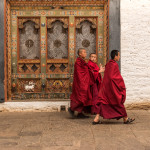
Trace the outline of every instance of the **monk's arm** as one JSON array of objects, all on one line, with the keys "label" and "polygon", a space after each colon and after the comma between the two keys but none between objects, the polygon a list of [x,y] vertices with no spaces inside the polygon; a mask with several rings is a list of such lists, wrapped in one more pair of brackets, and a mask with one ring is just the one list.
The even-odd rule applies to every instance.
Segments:
[{"label": "monk's arm", "polygon": [[113,69],[112,76],[112,80],[116,85],[120,91],[122,91],[126,89],[125,86],[124,80],[123,79],[120,73],[118,65],[116,64]]},{"label": "monk's arm", "polygon": [[90,77],[90,76],[88,68],[85,68],[79,65],[76,65],[76,74],[78,85],[82,92],[82,89],[84,91],[85,89],[86,91],[89,85]]},{"label": "monk's arm", "polygon": [[121,103],[124,103],[126,98],[126,89],[124,81],[120,73],[118,65],[116,66],[115,67],[113,71],[113,75],[112,82],[115,86],[117,91],[119,92],[117,93],[122,95],[122,97]]}]

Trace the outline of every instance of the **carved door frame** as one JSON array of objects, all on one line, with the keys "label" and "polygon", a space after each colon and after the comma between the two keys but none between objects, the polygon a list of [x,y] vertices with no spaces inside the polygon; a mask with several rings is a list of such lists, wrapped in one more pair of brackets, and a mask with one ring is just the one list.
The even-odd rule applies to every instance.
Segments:
[{"label": "carved door frame", "polygon": [[[69,73],[61,76],[63,79],[69,78],[70,82],[70,88],[72,83],[73,77],[72,79],[73,73],[73,67],[75,59],[74,58],[74,52],[75,47],[74,40],[75,38],[73,32],[75,32],[75,17],[98,17],[98,24],[103,23],[103,34],[99,34],[101,31],[98,29],[97,45],[98,63],[105,65],[109,58],[108,53],[109,55],[109,0],[85,1],[72,0],[70,1],[53,1],[49,2],[45,0],[41,2],[37,1],[22,1],[8,0],[6,4],[6,54],[5,60],[7,68],[6,72],[7,76],[7,83],[4,88],[7,89],[8,97],[9,101],[13,99],[12,88],[16,87],[18,79],[29,79],[27,78],[34,79],[41,79],[41,83],[45,83],[47,78],[58,78],[58,75],[45,74],[46,70],[46,60],[42,59],[42,56],[46,55],[45,41],[46,41],[46,34],[45,28],[40,27],[42,32],[41,35],[41,60],[40,64],[41,68],[41,73],[37,75],[35,74],[30,75],[14,73],[12,75],[11,71],[16,64],[17,52],[18,51],[17,44],[17,39],[16,30],[17,30],[16,26],[18,17],[40,17],[41,23],[46,23],[46,17],[57,17],[61,16],[65,17],[69,17],[69,39],[68,37],[69,43],[69,55],[70,53],[69,62]],[[36,98],[35,99],[39,97],[39,99],[45,99],[44,93],[42,91],[40,96],[31,95]],[[98,8],[103,8],[103,17],[101,13]],[[18,95],[18,99],[21,99],[21,96],[22,95]]]}]

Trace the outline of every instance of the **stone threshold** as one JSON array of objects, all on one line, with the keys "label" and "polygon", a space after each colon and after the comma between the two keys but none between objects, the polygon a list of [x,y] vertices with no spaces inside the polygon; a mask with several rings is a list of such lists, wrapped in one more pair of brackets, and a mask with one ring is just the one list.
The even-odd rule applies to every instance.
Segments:
[{"label": "stone threshold", "polygon": [[2,103],[0,105],[0,112],[56,112],[67,111],[69,106],[70,106],[70,101],[34,101],[26,102],[28,101],[23,102],[21,101],[17,102],[16,100],[16,102],[10,101],[12,102],[8,102]]},{"label": "stone threshold", "polygon": [[[4,103],[0,103],[0,112],[55,112],[68,111],[68,107],[70,106],[70,100],[60,101],[62,100],[51,100],[47,101],[43,100],[35,101],[27,101],[23,100],[25,101],[9,101]],[[146,101],[148,102],[130,103],[126,103],[125,106],[127,110],[140,110],[138,109],[146,110],[150,109],[150,101]]]},{"label": "stone threshold", "polygon": [[133,103],[135,102],[125,104],[126,108],[126,109],[131,110],[139,110],[140,109],[145,110],[149,110],[150,108],[150,101],[142,101],[144,102]]},{"label": "stone threshold", "polygon": [[6,102],[61,102],[64,101],[62,102],[70,101],[70,99],[30,99],[24,100],[26,99],[21,100],[17,99],[19,100],[9,100]]}]

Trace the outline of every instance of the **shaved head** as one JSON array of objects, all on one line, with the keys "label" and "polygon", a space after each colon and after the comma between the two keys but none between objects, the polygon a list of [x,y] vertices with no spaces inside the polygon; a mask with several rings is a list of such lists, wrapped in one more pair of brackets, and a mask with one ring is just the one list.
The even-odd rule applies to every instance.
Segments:
[{"label": "shaved head", "polygon": [[96,63],[97,61],[97,57],[96,53],[91,53],[89,58],[91,61]]},{"label": "shaved head", "polygon": [[84,50],[86,49],[83,48],[79,48],[78,51],[78,57],[80,53]]},{"label": "shaved head", "polygon": [[78,56],[84,59],[86,58],[87,54],[85,49],[83,48],[79,48],[78,51]]},{"label": "shaved head", "polygon": [[91,53],[89,57],[91,57],[91,55],[96,55],[96,53]]}]

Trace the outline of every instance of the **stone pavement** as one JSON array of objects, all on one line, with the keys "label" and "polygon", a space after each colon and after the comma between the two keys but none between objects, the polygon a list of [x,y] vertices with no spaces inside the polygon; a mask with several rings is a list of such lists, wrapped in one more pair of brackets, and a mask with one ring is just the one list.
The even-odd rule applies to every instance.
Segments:
[{"label": "stone pavement", "polygon": [[135,123],[128,125],[122,124],[122,120],[117,121],[115,120],[102,120],[104,124],[93,126],[91,123],[94,116],[92,116],[88,119],[70,119],[68,112],[52,112],[54,113],[46,112],[0,112],[0,150],[150,150],[150,110],[128,110],[128,115],[136,118]]}]

